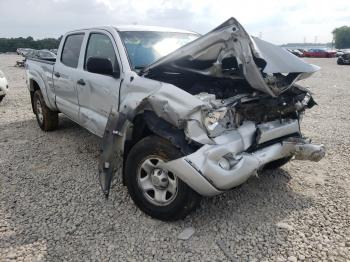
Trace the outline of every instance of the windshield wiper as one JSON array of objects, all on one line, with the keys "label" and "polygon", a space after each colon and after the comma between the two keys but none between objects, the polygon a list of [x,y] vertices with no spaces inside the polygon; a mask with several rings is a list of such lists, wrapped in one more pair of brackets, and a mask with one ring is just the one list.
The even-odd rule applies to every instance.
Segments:
[{"label": "windshield wiper", "polygon": [[140,66],[136,66],[133,68],[139,72],[137,72],[139,76],[140,75],[143,73],[144,69],[147,65],[142,65]]},{"label": "windshield wiper", "polygon": [[139,66],[135,66],[134,69],[141,70],[146,67],[146,65],[143,65]]}]

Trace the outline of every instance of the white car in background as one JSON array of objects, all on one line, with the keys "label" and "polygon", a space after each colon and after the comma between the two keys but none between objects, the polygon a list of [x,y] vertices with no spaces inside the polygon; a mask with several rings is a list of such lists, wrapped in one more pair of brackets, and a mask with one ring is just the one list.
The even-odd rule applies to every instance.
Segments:
[{"label": "white car in background", "polygon": [[0,102],[2,101],[5,96],[7,92],[8,86],[8,82],[3,72],[0,69]]}]

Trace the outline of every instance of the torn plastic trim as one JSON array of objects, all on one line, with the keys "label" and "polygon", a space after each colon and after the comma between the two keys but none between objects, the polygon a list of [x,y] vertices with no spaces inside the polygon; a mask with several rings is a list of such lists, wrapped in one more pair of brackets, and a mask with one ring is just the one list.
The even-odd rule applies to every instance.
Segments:
[{"label": "torn plastic trim", "polygon": [[127,116],[123,113],[117,112],[113,107],[109,115],[106,127],[102,141],[102,150],[99,162],[99,172],[98,176],[102,191],[106,198],[108,198],[112,181],[114,174],[118,168],[118,159],[121,160],[120,163],[123,163],[122,158],[123,160],[123,148],[122,144],[125,138],[123,132],[123,128],[127,120]]}]

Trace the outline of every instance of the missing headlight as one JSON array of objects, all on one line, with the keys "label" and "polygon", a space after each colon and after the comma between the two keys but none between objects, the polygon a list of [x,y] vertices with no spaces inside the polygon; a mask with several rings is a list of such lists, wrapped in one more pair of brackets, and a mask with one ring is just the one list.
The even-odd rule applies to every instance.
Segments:
[{"label": "missing headlight", "polygon": [[234,119],[235,119],[235,114],[234,109],[225,107],[223,107],[218,109],[210,111],[203,112],[204,116],[203,117],[203,122],[208,132],[210,137],[214,137],[221,134],[222,133],[226,130],[229,130],[236,127]]}]

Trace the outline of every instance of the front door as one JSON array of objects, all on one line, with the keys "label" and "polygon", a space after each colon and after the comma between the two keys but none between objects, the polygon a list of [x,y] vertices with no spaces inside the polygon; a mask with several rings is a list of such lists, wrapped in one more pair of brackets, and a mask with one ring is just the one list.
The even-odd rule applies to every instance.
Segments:
[{"label": "front door", "polygon": [[119,62],[117,56],[117,49],[112,37],[108,32],[101,30],[95,30],[90,32],[86,46],[85,51],[83,70],[79,71],[79,78],[77,84],[78,97],[80,106],[79,123],[86,128],[97,135],[102,137],[105,129],[108,117],[112,106],[118,106],[118,102],[120,82],[120,78],[89,72],[87,70],[87,60],[92,57],[106,58],[111,61],[114,70],[119,72]]}]

